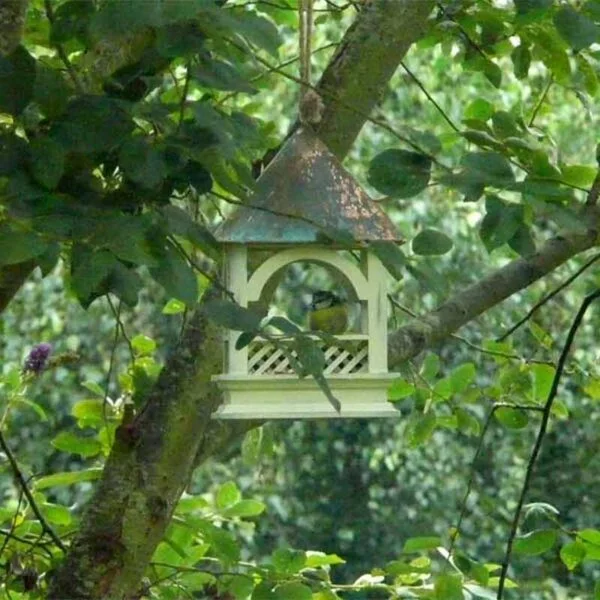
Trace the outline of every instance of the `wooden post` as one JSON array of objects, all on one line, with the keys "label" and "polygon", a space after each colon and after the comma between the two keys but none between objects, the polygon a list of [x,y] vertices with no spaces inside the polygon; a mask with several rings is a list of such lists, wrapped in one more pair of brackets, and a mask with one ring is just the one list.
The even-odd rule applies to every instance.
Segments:
[{"label": "wooden post", "polygon": [[[228,288],[234,295],[235,300],[243,307],[247,307],[248,302],[247,291],[248,276],[247,259],[247,248],[242,245],[233,245],[228,249],[226,266],[227,270],[227,275],[226,279]],[[238,350],[235,349],[235,344],[241,332],[229,330],[227,334],[228,336],[228,355],[227,359],[228,372],[231,374],[239,374],[244,375],[248,373],[248,347]]]}]

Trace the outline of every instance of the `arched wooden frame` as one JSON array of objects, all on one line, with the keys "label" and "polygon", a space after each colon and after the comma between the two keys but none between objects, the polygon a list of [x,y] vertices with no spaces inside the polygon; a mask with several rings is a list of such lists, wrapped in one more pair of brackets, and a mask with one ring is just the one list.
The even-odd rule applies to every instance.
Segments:
[{"label": "arched wooden frame", "polygon": [[248,281],[247,302],[263,302],[271,297],[279,282],[276,276],[278,272],[282,272],[284,268],[295,262],[306,261],[333,267],[335,271],[343,276],[345,281],[349,284],[354,292],[355,299],[359,301],[366,301],[369,297],[369,285],[366,277],[358,266],[343,257],[335,250],[310,247],[304,248],[299,247],[282,251],[271,256],[257,268]]},{"label": "arched wooden frame", "polygon": [[[236,299],[243,306],[260,303],[264,299],[268,299],[277,284],[277,277],[272,276],[293,262],[304,261],[317,262],[331,267],[347,279],[356,295],[356,300],[367,303],[367,310],[363,315],[368,325],[369,368],[370,373],[387,373],[387,315],[388,305],[385,282],[385,269],[373,252],[368,250],[361,252],[361,263],[360,267],[339,254],[339,251],[321,247],[298,247],[278,251],[264,261],[249,278],[247,265],[248,249],[242,245],[232,245],[227,252],[226,280]],[[239,333],[231,331],[229,335],[228,353],[228,372],[233,375],[247,375],[248,349],[235,350],[235,343]]]}]

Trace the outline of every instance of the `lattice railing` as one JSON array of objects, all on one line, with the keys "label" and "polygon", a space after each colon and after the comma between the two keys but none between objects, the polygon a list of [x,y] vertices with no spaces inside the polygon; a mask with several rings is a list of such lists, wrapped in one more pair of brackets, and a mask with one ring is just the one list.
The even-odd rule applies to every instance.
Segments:
[{"label": "lattice railing", "polygon": [[[322,344],[325,357],[326,364],[324,374],[350,374],[368,371],[368,340],[345,341],[339,346]],[[276,347],[271,343],[265,340],[258,340],[251,343],[248,350],[248,373],[256,375],[279,375],[295,373],[284,350]],[[293,350],[291,355],[296,356]]]}]

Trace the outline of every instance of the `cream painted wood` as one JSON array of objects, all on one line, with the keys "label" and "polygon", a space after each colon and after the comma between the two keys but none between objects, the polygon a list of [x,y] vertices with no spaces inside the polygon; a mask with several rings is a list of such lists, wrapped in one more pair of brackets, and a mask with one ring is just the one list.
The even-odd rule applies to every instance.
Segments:
[{"label": "cream painted wood", "polygon": [[[260,265],[250,277],[248,270],[248,249],[240,244],[227,247],[225,265],[226,282],[239,304],[246,307],[255,303],[269,302],[279,273],[289,264],[300,261],[316,262],[331,268],[352,287],[350,291],[361,304],[361,334],[345,334],[335,337],[352,345],[348,347],[325,346],[324,350],[326,361],[324,372],[330,387],[342,406],[341,414],[336,413],[323,392],[311,377],[299,378],[294,372],[286,352],[265,339],[258,337],[244,349],[235,351],[235,344],[240,332],[229,332],[227,340],[228,366],[225,374],[214,377],[223,392],[225,401],[213,417],[221,419],[254,419],[374,417],[396,417],[400,415],[387,400],[387,388],[398,375],[387,371],[387,322],[388,318],[387,271],[377,257],[369,250],[362,250],[360,266],[337,251],[319,246],[304,246],[277,251]],[[286,336],[278,336],[279,341],[285,344]]]},{"label": "cream painted wood", "polygon": [[225,419],[277,419],[330,418],[369,418],[400,417],[400,414],[387,399],[387,389],[397,374],[392,373],[378,376],[367,374],[332,376],[327,378],[332,391],[341,404],[341,410],[339,414],[335,411],[320,388],[309,378],[300,379],[295,375],[247,378],[236,378],[232,376],[220,376],[216,378],[224,391],[224,401],[215,414],[214,418]]},{"label": "cream painted wood", "polygon": [[386,278],[387,271],[380,261],[372,252],[368,252],[366,256],[370,295],[367,308],[368,314],[369,356],[369,373],[386,373],[388,368],[387,359],[387,334],[388,304]]},{"label": "cream painted wood", "polygon": [[277,271],[292,263],[300,261],[313,261],[323,263],[331,266],[343,274],[354,289],[358,300],[366,300],[369,296],[369,282],[358,266],[341,256],[338,251],[326,248],[308,246],[287,249],[279,252],[270,257],[261,264],[252,275],[248,283],[247,298],[248,302],[255,302],[259,300],[268,281]]},{"label": "cream painted wood", "polygon": [[[248,259],[246,246],[241,245],[234,245],[228,249],[226,256],[226,277],[227,287],[233,294],[235,299],[241,306],[246,307],[248,302],[247,291],[247,280],[248,276],[247,265]],[[230,330],[228,333],[228,358],[227,362],[228,368],[228,372],[232,374],[248,374],[248,351],[247,347],[240,350],[235,350],[235,343],[240,334],[239,331]]]}]

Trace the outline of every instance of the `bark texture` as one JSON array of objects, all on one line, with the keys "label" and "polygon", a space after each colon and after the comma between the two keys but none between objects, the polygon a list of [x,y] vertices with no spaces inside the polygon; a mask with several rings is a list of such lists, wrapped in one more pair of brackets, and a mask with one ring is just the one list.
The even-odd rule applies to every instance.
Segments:
[{"label": "bark texture", "polygon": [[427,27],[427,19],[436,3],[431,0],[375,0],[365,3],[359,17],[348,30],[322,77],[318,86],[325,104],[325,110],[318,133],[333,153],[340,157],[345,157],[375,105],[382,99],[389,81],[410,46],[421,38]]},{"label": "bark texture", "polygon": [[597,209],[592,209],[582,219],[582,230],[574,232],[567,232],[563,235],[549,240],[531,257],[514,260],[481,280],[455,295],[432,312],[413,320],[392,334],[389,339],[389,352],[390,364],[392,368],[416,356],[426,348],[439,343],[467,323],[512,295],[548,274],[579,253],[598,245],[599,239],[600,220]]},{"label": "bark texture", "polygon": [[22,37],[26,12],[29,4],[29,0],[0,0],[0,54],[7,55],[12,53],[20,43]]}]

